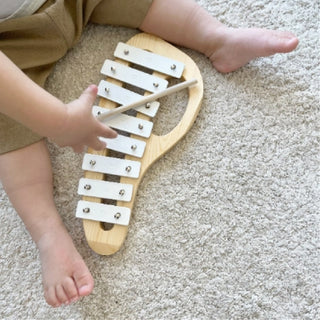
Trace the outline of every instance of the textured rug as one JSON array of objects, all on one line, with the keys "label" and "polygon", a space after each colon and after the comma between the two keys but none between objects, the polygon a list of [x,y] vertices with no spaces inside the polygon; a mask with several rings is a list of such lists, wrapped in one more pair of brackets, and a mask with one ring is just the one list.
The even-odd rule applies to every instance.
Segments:
[{"label": "textured rug", "polygon": [[[232,26],[252,26],[289,30],[298,35],[301,44],[293,53],[255,60],[232,74],[223,75],[214,70],[207,59],[194,51],[181,48],[197,63],[203,76],[205,92],[202,107],[196,122],[185,138],[150,168],[140,185],[126,242],[119,252],[111,256],[99,256],[88,247],[80,220],[75,218],[78,179],[83,175],[81,168],[83,154],[75,154],[69,149],[49,144],[54,170],[56,203],[78,249],[84,258],[95,279],[95,288],[92,294],[73,305],[55,309],[47,306],[43,298],[39,257],[36,248],[0,185],[0,319],[220,319],[251,319],[310,320],[319,319],[320,298],[319,263],[319,212],[320,208],[319,141],[320,110],[319,101],[319,2],[311,0],[252,0],[240,1],[202,0],[198,1],[222,21]],[[80,42],[56,67],[47,84],[47,89],[65,102],[75,99],[87,85],[99,82],[102,78],[99,72],[105,58],[112,59],[114,48],[119,41],[125,42],[139,31],[122,28],[89,25]],[[172,116],[168,113],[160,117],[155,124],[157,133],[169,131],[178,121],[179,114]],[[185,97],[181,94],[180,105]]]}]

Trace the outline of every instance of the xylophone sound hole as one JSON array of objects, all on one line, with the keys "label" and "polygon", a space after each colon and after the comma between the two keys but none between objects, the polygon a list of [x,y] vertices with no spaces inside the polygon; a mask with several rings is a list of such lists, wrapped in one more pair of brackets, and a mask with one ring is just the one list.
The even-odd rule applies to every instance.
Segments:
[{"label": "xylophone sound hole", "polygon": [[109,231],[113,229],[114,225],[115,224],[104,222],[100,222],[101,229],[103,229],[105,231]]}]

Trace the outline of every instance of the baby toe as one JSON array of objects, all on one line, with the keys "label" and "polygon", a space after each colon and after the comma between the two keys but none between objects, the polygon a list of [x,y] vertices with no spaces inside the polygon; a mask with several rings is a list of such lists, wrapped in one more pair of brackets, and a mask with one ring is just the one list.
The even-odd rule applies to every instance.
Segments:
[{"label": "baby toe", "polygon": [[74,274],[74,278],[77,289],[80,296],[85,296],[91,293],[94,285],[94,281],[90,273],[86,267],[85,265],[84,268],[80,269]]},{"label": "baby toe", "polygon": [[61,304],[56,295],[56,292],[54,287],[49,287],[51,288],[46,288],[44,294],[45,299],[48,304],[54,307],[58,307]]},{"label": "baby toe", "polygon": [[68,302],[68,300],[69,300],[67,295],[62,285],[60,285],[60,284],[56,286],[56,294],[58,301],[59,299],[60,304],[64,304]]},{"label": "baby toe", "polygon": [[79,298],[78,295],[78,291],[73,279],[71,278],[67,278],[63,283],[63,287],[64,291],[66,294],[69,303],[74,302]]}]

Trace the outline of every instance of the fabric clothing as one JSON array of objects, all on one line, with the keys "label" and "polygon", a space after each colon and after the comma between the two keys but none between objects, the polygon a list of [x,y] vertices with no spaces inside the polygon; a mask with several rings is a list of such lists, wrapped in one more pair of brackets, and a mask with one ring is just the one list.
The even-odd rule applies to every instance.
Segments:
[{"label": "fabric clothing", "polygon": [[[111,24],[137,28],[142,22],[153,0],[47,0],[33,15],[7,20],[0,23],[0,50],[5,54],[34,81],[42,87],[56,62],[65,55],[67,51],[77,43],[85,26],[89,21],[102,24]],[[0,154],[21,148],[41,140],[41,137],[19,123],[0,113]]]},{"label": "fabric clothing", "polygon": [[9,19],[25,16],[30,15],[37,11],[43,4],[46,0],[1,0],[0,5],[0,22]]}]

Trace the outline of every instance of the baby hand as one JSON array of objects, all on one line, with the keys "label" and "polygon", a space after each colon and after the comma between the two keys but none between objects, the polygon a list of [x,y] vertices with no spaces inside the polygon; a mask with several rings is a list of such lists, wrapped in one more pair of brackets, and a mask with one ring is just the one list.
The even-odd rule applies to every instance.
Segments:
[{"label": "baby hand", "polygon": [[97,87],[94,85],[90,85],[81,95],[79,98],[66,105],[66,118],[60,131],[55,137],[51,137],[54,142],[61,146],[71,146],[75,152],[82,152],[85,146],[91,147],[96,150],[103,150],[107,145],[99,139],[99,137],[112,138],[116,137],[118,133],[99,121],[92,115],[92,106],[95,100],[97,93]]}]

